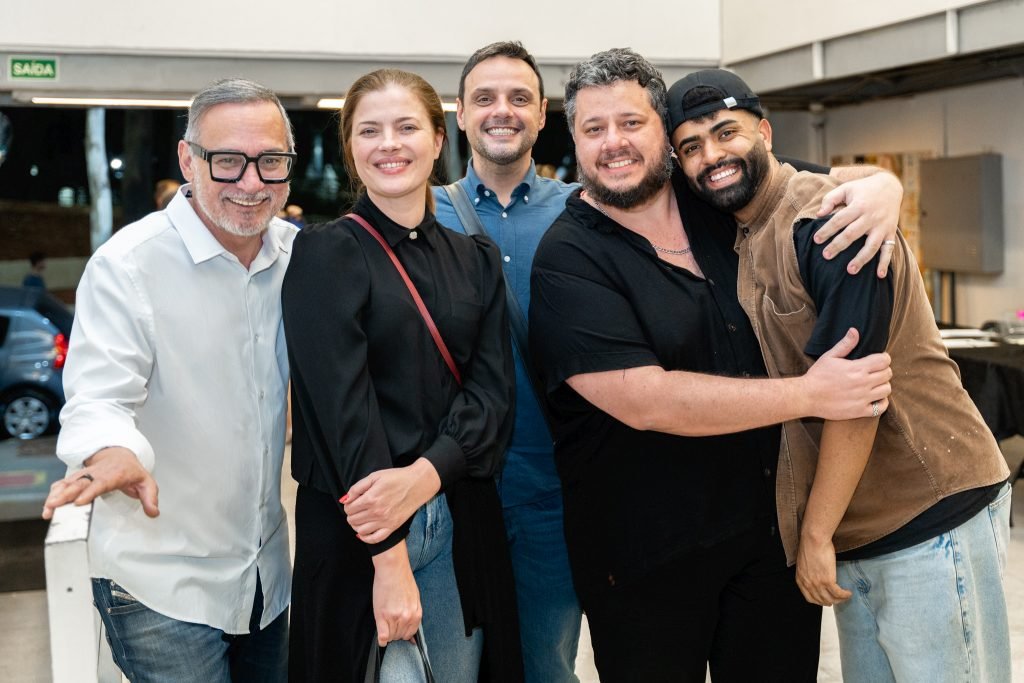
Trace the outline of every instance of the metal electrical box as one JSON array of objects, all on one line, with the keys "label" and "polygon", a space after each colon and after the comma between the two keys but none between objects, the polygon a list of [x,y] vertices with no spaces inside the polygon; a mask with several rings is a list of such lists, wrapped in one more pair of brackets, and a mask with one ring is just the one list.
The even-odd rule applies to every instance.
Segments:
[{"label": "metal electrical box", "polygon": [[1002,159],[1000,154],[982,154],[969,156],[922,160],[920,167],[920,217],[922,261],[925,267],[941,271],[982,274],[1001,273],[1004,268],[1004,217]]}]

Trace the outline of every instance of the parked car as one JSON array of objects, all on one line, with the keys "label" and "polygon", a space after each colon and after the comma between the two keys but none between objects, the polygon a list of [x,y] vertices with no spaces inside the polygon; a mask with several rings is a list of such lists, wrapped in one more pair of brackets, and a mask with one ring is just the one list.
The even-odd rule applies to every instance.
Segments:
[{"label": "parked car", "polygon": [[31,439],[57,430],[59,411],[65,401],[62,383],[62,370],[66,358],[73,317],[68,307],[42,289],[0,287],[0,438]]}]

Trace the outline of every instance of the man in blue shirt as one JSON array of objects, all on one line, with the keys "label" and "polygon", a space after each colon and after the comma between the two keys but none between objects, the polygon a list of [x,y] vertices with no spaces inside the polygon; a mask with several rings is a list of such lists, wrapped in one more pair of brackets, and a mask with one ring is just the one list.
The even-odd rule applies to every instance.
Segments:
[{"label": "man in blue shirt", "polygon": [[[517,42],[498,42],[476,51],[466,63],[460,80],[457,117],[460,128],[465,131],[473,154],[465,177],[459,181],[489,237],[500,247],[506,280],[525,316],[530,304],[529,281],[534,253],[543,234],[564,208],[566,199],[577,186],[538,176],[530,152],[545,121],[546,105],[541,77],[534,58]],[[540,683],[577,681],[574,671],[582,614],[573,587],[563,533],[561,488],[554,462],[552,441],[523,359],[516,348],[515,359],[517,385],[514,432],[499,486],[515,575],[526,681]],[[438,222],[457,231],[467,232],[444,188],[434,188]]]}]

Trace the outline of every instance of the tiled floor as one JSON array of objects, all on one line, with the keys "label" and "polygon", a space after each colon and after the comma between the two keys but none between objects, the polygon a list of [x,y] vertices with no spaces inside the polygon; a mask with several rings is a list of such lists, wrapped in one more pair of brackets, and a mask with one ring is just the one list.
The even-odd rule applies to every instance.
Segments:
[{"label": "tiled floor", "polygon": [[[25,591],[0,594],[0,681],[7,683],[49,683],[51,679],[49,667],[49,639],[45,591]],[[1024,481],[1015,486],[1013,508],[1018,525],[1012,529],[1006,585],[1010,614],[1011,640],[1014,653],[1014,682],[1024,683]],[[840,683],[839,656],[831,610],[826,610],[823,627],[822,650],[819,677],[820,683]],[[585,628],[577,662],[577,670],[581,683],[597,683],[599,679],[593,664],[593,653]],[[295,488],[289,476],[283,485],[283,496],[292,512]],[[1014,446],[1020,448],[1024,458],[1024,439]]]}]

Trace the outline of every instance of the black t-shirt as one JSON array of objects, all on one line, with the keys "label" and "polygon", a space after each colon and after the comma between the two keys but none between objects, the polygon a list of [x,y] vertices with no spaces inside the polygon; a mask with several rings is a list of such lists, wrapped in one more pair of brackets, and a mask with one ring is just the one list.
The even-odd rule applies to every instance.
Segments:
[{"label": "black t-shirt", "polygon": [[[817,322],[804,351],[810,356],[816,358],[829,349],[853,326],[860,331],[860,342],[847,358],[857,358],[885,350],[893,307],[892,276],[882,279],[876,278],[877,257],[853,277],[846,272],[846,266],[863,246],[865,239],[860,239],[829,262],[823,258],[822,252],[827,243],[815,244],[811,236],[827,222],[827,218],[806,220],[794,228],[794,242],[802,279],[817,308]],[[965,522],[994,500],[1004,482],[961,492],[945,498],[895,531],[869,544],[836,555],[839,561],[868,559],[907,548],[935,537]]]},{"label": "black t-shirt", "polygon": [[805,220],[795,227],[793,236],[798,265],[805,289],[815,303],[816,321],[812,334],[804,348],[805,354],[816,359],[834,346],[852,327],[857,328],[860,334],[858,345],[847,357],[854,360],[886,349],[893,307],[892,276],[881,279],[876,276],[877,256],[871,267],[864,267],[855,275],[850,275],[845,268],[864,244],[865,238],[860,239],[830,260],[823,258],[823,250],[830,243],[816,244],[812,239],[815,232],[825,224],[829,217]]},{"label": "black t-shirt", "polygon": [[655,365],[666,369],[749,377],[766,377],[759,345],[736,294],[737,258],[734,248],[735,222],[695,198],[677,175],[674,184],[685,228],[704,278],[659,259],[647,240],[619,225],[574,195],[541,242],[534,260],[530,314],[531,349],[546,389],[554,423],[556,461],[563,484],[566,534],[577,590],[583,593],[593,588],[635,580],[676,555],[701,549],[759,526],[766,535],[775,533],[775,474],[781,430],[772,427],[716,437],[687,437],[632,429],[587,402],[564,382],[577,374]]}]

